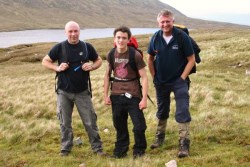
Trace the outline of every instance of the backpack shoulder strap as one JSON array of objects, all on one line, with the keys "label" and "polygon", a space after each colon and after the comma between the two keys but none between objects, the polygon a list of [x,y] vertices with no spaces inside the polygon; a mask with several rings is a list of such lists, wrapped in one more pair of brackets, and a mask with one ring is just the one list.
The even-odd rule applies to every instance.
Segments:
[{"label": "backpack shoulder strap", "polygon": [[[83,41],[79,41],[82,48],[83,54],[81,60],[82,58],[82,63],[84,62],[88,62],[89,60],[89,54],[87,46],[87,43]],[[92,97],[92,89],[90,76],[90,72],[89,71],[87,72],[88,76],[88,88],[90,93],[91,99]]]},{"label": "backpack shoulder strap", "polygon": [[112,48],[109,53],[108,55],[109,63],[112,71],[113,69],[114,71],[114,60],[115,48]]},{"label": "backpack shoulder strap", "polygon": [[135,60],[135,50],[137,50],[133,47],[128,47],[129,51],[129,64],[133,70],[137,72],[137,68]]},{"label": "backpack shoulder strap", "polygon": [[62,53],[62,62],[68,62],[68,58],[67,54],[68,56],[67,47],[67,40],[66,40],[62,42],[61,41]]},{"label": "backpack shoulder strap", "polygon": [[183,57],[184,57],[185,60],[186,58],[184,55],[184,48],[183,47],[184,43],[183,34],[184,32],[181,30],[177,28],[175,28],[176,32],[175,37],[176,35],[178,46],[178,54]]},{"label": "backpack shoulder strap", "polygon": [[183,51],[184,53],[183,46],[183,35],[181,31],[183,30],[180,30],[176,28],[175,27],[176,32],[176,36],[178,45],[178,51],[179,55],[183,56],[184,57]]},{"label": "backpack shoulder strap", "polygon": [[110,81],[113,81],[114,79],[115,78],[111,77],[112,72],[114,69],[114,60],[115,48],[112,48],[108,54],[109,64],[110,67],[109,72],[109,77]]},{"label": "backpack shoulder strap", "polygon": [[153,50],[156,51],[157,51],[155,44],[157,40],[157,38],[159,38],[161,34],[161,30],[159,30],[156,32],[155,33],[152,38],[152,44],[153,42],[152,46],[153,44]]},{"label": "backpack shoulder strap", "polygon": [[[60,43],[62,51],[62,58],[61,62],[66,62],[67,63],[68,62],[67,51],[66,46],[67,48],[67,40],[64,41]],[[55,79],[55,92],[58,93],[57,83],[58,75],[61,73],[57,72],[56,72]]]},{"label": "backpack shoulder strap", "polygon": [[79,41],[81,45],[83,51],[82,60],[83,61],[88,62],[89,60],[89,54],[88,50],[87,43],[83,41]]},{"label": "backpack shoulder strap", "polygon": [[[83,53],[82,58],[82,62],[88,62],[89,60],[89,54],[87,46],[87,43],[83,41],[80,41],[82,47]],[[87,74],[88,72],[88,87],[90,94],[90,95],[92,99],[92,88],[90,76],[90,72],[88,70]]]},{"label": "backpack shoulder strap", "polygon": [[[181,32],[182,30],[177,29],[177,40],[179,49],[178,47],[178,53],[179,55],[184,57],[185,59],[184,55],[184,51],[183,47],[184,43],[183,38],[183,34],[181,34],[185,32]],[[193,73],[196,73],[196,65],[194,65],[189,74],[189,75]]]}]

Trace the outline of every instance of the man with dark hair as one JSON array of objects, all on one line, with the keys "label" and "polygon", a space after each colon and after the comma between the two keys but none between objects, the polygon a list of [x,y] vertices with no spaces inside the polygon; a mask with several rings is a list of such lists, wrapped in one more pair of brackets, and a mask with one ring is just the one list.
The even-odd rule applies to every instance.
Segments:
[{"label": "man with dark hair", "polygon": [[[155,142],[151,145],[151,149],[157,148],[162,145],[165,139],[165,132],[167,124],[167,119],[169,118],[170,106],[170,93],[173,92],[175,96],[176,106],[175,118],[178,123],[179,129],[179,148],[178,157],[185,157],[189,155],[189,147],[190,143],[189,134],[189,124],[191,120],[189,109],[189,99],[188,84],[189,80],[188,76],[191,70],[195,63],[195,58],[191,43],[189,38],[187,34],[182,31],[177,29],[173,26],[174,22],[174,17],[172,12],[168,10],[162,10],[158,15],[157,20],[160,28],[160,32],[151,39],[148,50],[148,64],[151,75],[153,77],[154,85],[156,90],[158,109],[156,115],[158,119],[158,124],[156,132],[156,138]],[[178,35],[182,35],[182,48],[178,42]],[[180,53],[179,48],[183,54],[183,55],[178,54]]]},{"label": "man with dark hair", "polygon": [[[110,57],[111,53],[107,55],[107,60],[108,62],[104,79],[104,100],[106,105],[112,105],[113,124],[117,132],[116,138],[115,149],[114,147],[113,157],[117,158],[121,158],[126,156],[129,148],[129,142],[128,121],[128,114],[130,115],[133,125],[134,138],[135,142],[133,149],[133,154],[134,158],[140,157],[144,155],[147,145],[145,135],[146,126],[146,122],[144,116],[143,111],[147,106],[147,98],[148,84],[146,72],[145,67],[146,65],[140,53],[132,47],[128,47],[127,45],[131,36],[130,29],[124,26],[122,26],[114,30],[114,41],[116,46],[114,51],[113,58]],[[134,56],[135,61],[136,71],[132,68],[129,62],[131,59],[128,57]],[[114,79],[111,82],[111,74],[113,70]],[[109,98],[109,89],[111,83],[111,95]],[[140,78],[142,83],[142,91],[141,93]],[[130,54],[132,50],[134,55]]]}]

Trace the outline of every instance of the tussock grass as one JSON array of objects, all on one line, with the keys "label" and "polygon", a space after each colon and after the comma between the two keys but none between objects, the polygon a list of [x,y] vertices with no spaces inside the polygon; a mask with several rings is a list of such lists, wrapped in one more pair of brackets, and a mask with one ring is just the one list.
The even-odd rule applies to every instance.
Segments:
[{"label": "tussock grass", "polygon": [[[35,166],[39,167],[56,166],[77,166],[83,162],[88,166],[127,167],[142,167],[163,166],[167,162],[173,159],[177,160],[178,166],[207,167],[239,166],[246,167],[250,165],[250,133],[249,129],[250,123],[249,114],[250,102],[250,90],[249,86],[250,76],[245,75],[245,70],[250,67],[249,47],[250,30],[237,30],[201,30],[191,31],[191,35],[197,40],[201,47],[202,63],[197,66],[198,72],[190,76],[191,80],[190,97],[191,101],[190,106],[192,116],[191,129],[191,154],[190,158],[180,159],[176,158],[178,147],[178,128],[174,118],[175,107],[174,96],[171,94],[171,110],[166,133],[167,140],[163,147],[155,150],[146,149],[146,157],[136,160],[132,159],[133,134],[131,120],[129,120],[129,126],[131,143],[128,157],[121,159],[100,158],[93,154],[89,145],[88,138],[76,109],[73,113],[73,122],[74,136],[83,139],[83,145],[73,147],[72,153],[64,159],[58,155],[60,148],[60,132],[59,123],[56,116],[56,96],[54,92],[55,74],[47,70],[39,62],[53,44],[42,44],[22,45],[0,50],[0,78],[0,115],[0,166],[12,167],[17,166]],[[98,124],[105,151],[112,155],[116,134],[112,122],[111,107],[103,105],[103,80],[106,64],[105,60],[101,68],[91,73],[94,106],[98,117]],[[157,108],[148,101],[148,107],[144,112],[148,128],[146,132],[148,146],[153,142],[157,123],[155,116]],[[89,40],[95,47],[103,59],[113,45],[112,38]],[[146,59],[146,49],[151,35],[140,35],[138,39]],[[151,77],[149,75],[149,94],[156,104],[156,99]]]}]

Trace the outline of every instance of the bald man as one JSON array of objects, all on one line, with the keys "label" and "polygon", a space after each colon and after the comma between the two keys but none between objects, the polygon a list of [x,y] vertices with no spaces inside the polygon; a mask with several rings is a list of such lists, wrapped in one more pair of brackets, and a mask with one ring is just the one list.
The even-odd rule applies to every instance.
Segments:
[{"label": "bald man", "polygon": [[80,27],[77,23],[73,21],[69,21],[65,26],[65,35],[67,36],[67,40],[60,43],[56,44],[42,60],[42,65],[47,68],[51,70],[56,72],[58,79],[56,88],[57,98],[57,115],[60,122],[61,136],[61,147],[60,156],[66,156],[70,153],[73,146],[72,114],[74,105],[76,105],[79,114],[85,128],[86,129],[93,152],[100,156],[104,156],[106,154],[103,152],[102,143],[98,132],[97,123],[96,125],[97,117],[92,102],[91,97],[91,93],[89,89],[89,72],[97,69],[102,65],[102,60],[92,45],[88,43],[79,40],[80,32]]}]

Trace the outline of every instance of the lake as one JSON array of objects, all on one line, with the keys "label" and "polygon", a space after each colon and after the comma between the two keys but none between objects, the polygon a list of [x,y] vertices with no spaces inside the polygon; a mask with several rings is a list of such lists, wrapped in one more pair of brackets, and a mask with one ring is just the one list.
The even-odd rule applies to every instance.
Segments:
[{"label": "lake", "polygon": [[[22,31],[4,32],[0,32],[0,48],[5,48],[16,45],[23,44],[28,44],[44,42],[60,42],[66,39],[66,36],[64,32],[64,29],[43,29],[39,30],[28,30]],[[112,37],[114,28],[102,28],[100,29],[82,29],[81,31],[80,38],[81,40],[92,39],[101,38]],[[133,35],[149,34],[153,33],[159,29],[157,28],[131,28],[131,31]]]}]

